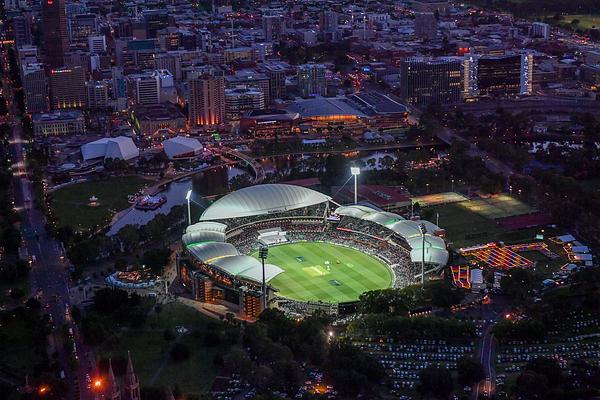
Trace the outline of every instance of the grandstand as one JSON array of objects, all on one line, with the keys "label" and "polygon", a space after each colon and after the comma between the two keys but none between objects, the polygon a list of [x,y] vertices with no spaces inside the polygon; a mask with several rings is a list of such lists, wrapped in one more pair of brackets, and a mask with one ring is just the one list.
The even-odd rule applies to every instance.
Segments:
[{"label": "grandstand", "polygon": [[[340,206],[334,203],[329,196],[304,187],[281,184],[264,184],[242,189],[222,197],[205,210],[197,223],[188,226],[182,238],[184,250],[178,255],[177,270],[180,281],[196,300],[224,305],[244,318],[253,319],[262,311],[262,263],[255,255],[261,246],[273,247],[265,264],[265,279],[267,283],[269,303],[293,314],[302,314],[301,310],[321,309],[331,314],[337,313],[339,303],[354,301],[365,291],[393,286],[402,287],[416,281],[416,264],[420,265],[424,257],[429,269],[438,269],[447,263],[448,255],[443,238],[435,235],[444,232],[428,221],[409,221],[396,214],[361,206]],[[424,242],[419,229],[419,222],[428,226]]]}]

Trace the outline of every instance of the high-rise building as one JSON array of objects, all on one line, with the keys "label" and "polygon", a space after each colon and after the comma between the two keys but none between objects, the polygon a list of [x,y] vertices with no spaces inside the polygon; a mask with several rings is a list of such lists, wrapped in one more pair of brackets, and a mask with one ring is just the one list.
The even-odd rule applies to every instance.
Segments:
[{"label": "high-rise building", "polygon": [[529,82],[532,80],[528,78],[528,69],[526,56],[515,54],[516,55],[494,56],[483,56],[477,59],[477,90],[479,96],[489,96],[496,97],[515,96],[524,92],[530,92],[527,88],[528,83],[524,82],[522,74],[525,73],[525,80]]},{"label": "high-rise building", "polygon": [[86,39],[88,39],[88,49],[90,53],[95,54],[102,54],[106,52],[106,37],[103,35],[98,35],[96,36],[90,36]]},{"label": "high-rise building", "polygon": [[319,21],[319,27],[324,40],[327,41],[335,41],[339,40],[338,19],[338,14],[334,11],[324,11],[320,14]]},{"label": "high-rise building", "polygon": [[44,30],[44,54],[46,63],[52,68],[56,68],[64,66],[64,56],[69,47],[67,27],[67,19],[65,13],[65,0],[42,0],[42,19]]},{"label": "high-rise building", "polygon": [[531,37],[536,38],[549,39],[550,35],[550,25],[546,23],[538,22],[534,22],[531,27]]},{"label": "high-rise building", "polygon": [[276,41],[280,39],[285,33],[285,20],[283,16],[279,15],[265,15],[262,20],[263,32],[264,37],[266,41]]},{"label": "high-rise building", "polygon": [[87,99],[86,80],[86,75],[85,71],[82,67],[78,67],[60,68],[51,70],[49,79],[50,83],[51,108],[55,110],[85,108]]},{"label": "high-rise building", "polygon": [[189,124],[191,129],[197,129],[210,130],[216,128],[218,125],[223,123],[225,110],[224,87],[224,77],[212,74],[203,74],[194,77],[190,80],[189,95]]},{"label": "high-rise building", "polygon": [[436,38],[437,34],[438,22],[433,12],[423,12],[421,13],[415,13],[414,26],[414,32],[417,37],[427,40],[432,40]]},{"label": "high-rise building", "polygon": [[400,71],[402,97],[411,105],[420,106],[426,106],[432,104],[452,104],[460,102],[463,85],[461,79],[462,59],[454,57],[431,58],[417,57],[413,57],[402,61]]},{"label": "high-rise building", "polygon": [[160,81],[158,76],[148,75],[143,75],[135,78],[135,92],[136,96],[135,101],[138,104],[160,104]]},{"label": "high-rise building", "polygon": [[286,84],[285,86],[286,79],[285,70],[282,66],[275,64],[266,63],[262,65],[269,79],[270,95],[271,102],[275,99],[284,99],[286,96]]},{"label": "high-rise building", "polygon": [[28,64],[23,66],[21,75],[26,111],[29,113],[38,113],[48,111],[48,83],[43,64],[38,63],[34,64]]},{"label": "high-rise building", "polygon": [[228,120],[235,120],[240,119],[243,114],[247,111],[265,109],[265,100],[263,92],[255,88],[249,88],[242,86],[236,88],[226,89],[224,94],[225,98],[225,115]]},{"label": "high-rise building", "polygon": [[87,82],[88,104],[88,108],[91,110],[105,110],[109,108],[109,95],[108,86],[109,86],[107,81],[97,81],[91,80]]},{"label": "high-rise building", "polygon": [[20,15],[13,18],[12,21],[13,35],[16,48],[20,47],[24,45],[32,45],[31,24],[31,20],[29,15],[25,14],[26,15]]},{"label": "high-rise building", "polygon": [[249,88],[257,88],[263,92],[266,104],[270,104],[270,78],[266,74],[253,72],[254,71],[241,71],[233,75],[229,75],[225,77],[225,84],[227,88],[234,88],[240,86],[245,86]]},{"label": "high-rise building", "polygon": [[297,74],[298,84],[298,89],[302,97],[307,97],[315,95],[326,96],[327,92],[326,67],[322,64],[307,63],[299,66]]}]

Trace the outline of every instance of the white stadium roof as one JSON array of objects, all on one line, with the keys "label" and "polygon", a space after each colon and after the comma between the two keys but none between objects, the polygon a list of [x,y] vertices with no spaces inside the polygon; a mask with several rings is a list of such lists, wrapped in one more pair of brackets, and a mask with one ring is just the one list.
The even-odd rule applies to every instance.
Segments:
[{"label": "white stadium roof", "polygon": [[[422,261],[423,257],[423,247],[425,250],[425,262],[431,264],[442,266],[447,264],[449,256],[444,240],[433,234],[441,229],[431,222],[423,220],[414,221],[405,219],[401,216],[390,212],[378,211],[369,207],[353,205],[351,206],[343,206],[336,209],[335,213],[341,215],[371,221],[386,227],[406,240],[411,249],[410,255],[411,261],[417,263]],[[421,223],[425,225],[427,232],[425,236],[424,246],[419,226]]]},{"label": "white stadium roof", "polygon": [[106,159],[110,158],[115,159],[129,160],[139,156],[139,150],[136,146],[131,138],[122,136],[112,138],[102,138],[92,142],[85,144],[81,147],[82,156],[85,161],[96,158],[102,157]]},{"label": "white stadium roof", "polygon": [[202,146],[200,142],[196,139],[183,136],[176,136],[176,137],[163,141],[162,143],[164,151],[169,159],[186,154],[197,154],[202,150]]},{"label": "white stadium roof", "polygon": [[288,211],[328,202],[331,198],[319,192],[304,187],[284,184],[264,184],[249,187],[238,190],[227,195],[214,202],[210,207],[205,210],[200,219],[202,221],[218,220],[259,215],[264,215]]}]

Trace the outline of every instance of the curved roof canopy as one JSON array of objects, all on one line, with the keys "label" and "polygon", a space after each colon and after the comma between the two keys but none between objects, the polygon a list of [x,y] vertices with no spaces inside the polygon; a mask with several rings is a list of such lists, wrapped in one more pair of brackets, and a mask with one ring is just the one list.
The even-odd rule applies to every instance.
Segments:
[{"label": "curved roof canopy", "polygon": [[197,259],[202,262],[209,264],[221,258],[240,255],[238,251],[231,243],[215,242],[201,242],[199,243],[191,243],[186,245],[189,252]]},{"label": "curved roof canopy", "polygon": [[[443,266],[448,262],[449,256],[445,243],[443,239],[432,234],[441,229],[437,225],[425,220],[414,221],[405,219],[401,216],[390,212],[378,211],[369,207],[353,205],[338,207],[335,211],[336,214],[371,221],[386,227],[401,237],[407,242],[411,249],[410,253],[411,261],[417,263],[423,261],[423,249],[425,249],[425,262],[431,264]],[[426,230],[425,239],[423,242],[419,225],[424,223]]]},{"label": "curved roof canopy", "polygon": [[244,188],[231,193],[221,198],[212,204],[209,208],[205,210],[200,219],[202,221],[218,220],[259,215],[263,215],[283,212],[328,202],[331,198],[319,192],[304,187],[284,184],[263,184]]},{"label": "curved roof canopy", "polygon": [[[249,279],[258,282],[262,282],[262,267],[261,262],[253,257],[245,255],[240,255],[236,256],[219,258],[210,264],[228,275]],[[283,271],[280,267],[270,264],[265,264],[265,279],[267,282]]]}]

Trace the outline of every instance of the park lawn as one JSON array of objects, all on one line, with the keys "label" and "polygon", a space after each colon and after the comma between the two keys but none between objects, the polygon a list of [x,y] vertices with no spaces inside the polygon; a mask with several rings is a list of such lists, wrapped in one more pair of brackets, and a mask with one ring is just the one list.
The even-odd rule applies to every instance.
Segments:
[{"label": "park lawn", "polygon": [[[201,314],[193,308],[177,303],[172,303],[162,306],[160,313],[151,312],[144,328],[137,330],[125,330],[117,333],[98,348],[97,357],[125,357],[130,350],[135,370],[143,387],[173,388],[176,384],[184,393],[197,395],[206,393],[217,375],[217,367],[213,364],[214,356],[224,353],[224,347],[207,347],[204,343],[203,335],[206,331],[209,322],[216,322]],[[186,360],[179,362],[175,362],[170,359],[169,352],[175,340],[168,341],[164,337],[164,332],[167,328],[177,335],[176,341],[186,344],[190,350],[190,357]],[[175,332],[177,326],[182,326],[189,330],[188,334],[181,335]],[[192,334],[193,331],[199,331],[200,335]]]},{"label": "park lawn", "polygon": [[20,318],[9,318],[0,325],[0,355],[0,369],[8,371],[12,374],[22,377],[32,372],[36,366],[46,361],[46,336],[37,332],[25,321]]},{"label": "park lawn", "polygon": [[[83,182],[63,187],[52,193],[51,205],[56,217],[59,227],[69,225],[75,229],[85,230],[108,223],[114,212],[120,211],[130,206],[127,196],[135,193],[150,182],[146,179],[135,176],[125,176],[123,177],[115,177],[104,180]],[[100,205],[96,207],[90,207],[88,203],[91,196],[97,196]]]},{"label": "park lawn", "polygon": [[455,249],[462,247],[495,241],[506,231],[494,221],[483,216],[467,208],[462,206],[462,203],[455,203],[429,207],[435,212],[439,214],[439,226],[446,230],[446,239],[450,246]]},{"label": "park lawn", "polygon": [[[281,245],[269,248],[267,263],[275,264],[285,271],[269,281],[269,285],[279,290],[278,294],[283,297],[304,301],[321,301],[329,303],[337,303],[358,300],[359,296],[366,291],[391,287],[392,281],[392,272],[384,263],[373,257],[357,250],[327,243],[308,242]],[[330,261],[329,271],[326,266],[325,261]],[[254,253],[253,257],[258,257],[258,253]],[[299,261],[298,257],[304,258]]]},{"label": "park lawn", "polygon": [[459,205],[481,215],[486,218],[495,219],[503,218],[520,215],[529,214],[535,211],[533,208],[521,201],[509,195],[501,193],[490,197],[466,201],[459,203]]},{"label": "park lawn", "polygon": [[574,20],[579,20],[579,23],[575,26],[578,28],[585,29],[589,29],[600,26],[600,15],[586,14],[570,14],[566,15],[563,15],[563,22],[570,24]]}]

